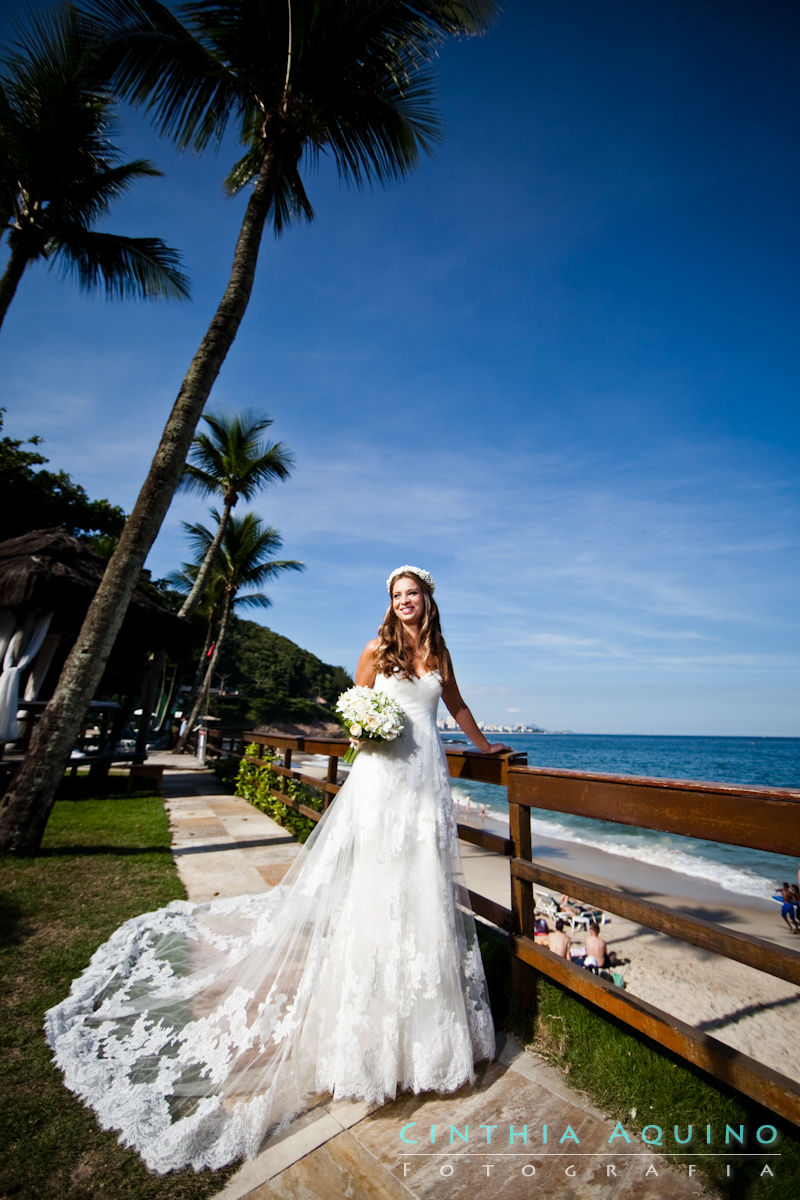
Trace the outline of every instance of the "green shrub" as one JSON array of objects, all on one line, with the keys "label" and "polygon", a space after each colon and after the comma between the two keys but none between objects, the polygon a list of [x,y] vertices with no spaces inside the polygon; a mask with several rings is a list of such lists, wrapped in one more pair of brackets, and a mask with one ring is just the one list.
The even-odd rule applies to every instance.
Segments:
[{"label": "green shrub", "polygon": [[315,826],[316,822],[293,809],[274,793],[279,792],[319,812],[323,812],[323,799],[316,790],[295,780],[286,779],[271,768],[277,756],[276,752],[271,746],[260,756],[256,745],[247,745],[236,775],[235,794],[240,796],[271,817],[284,827],[301,843],[306,841]]}]

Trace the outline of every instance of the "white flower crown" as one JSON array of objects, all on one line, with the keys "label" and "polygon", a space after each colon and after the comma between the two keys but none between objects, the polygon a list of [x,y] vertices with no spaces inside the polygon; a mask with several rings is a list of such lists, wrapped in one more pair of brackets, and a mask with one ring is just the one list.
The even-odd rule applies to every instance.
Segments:
[{"label": "white flower crown", "polygon": [[395,578],[408,574],[412,574],[425,582],[430,588],[432,592],[435,591],[435,583],[432,576],[426,571],[418,567],[406,564],[392,571],[386,582],[388,591],[391,595],[392,584]]}]

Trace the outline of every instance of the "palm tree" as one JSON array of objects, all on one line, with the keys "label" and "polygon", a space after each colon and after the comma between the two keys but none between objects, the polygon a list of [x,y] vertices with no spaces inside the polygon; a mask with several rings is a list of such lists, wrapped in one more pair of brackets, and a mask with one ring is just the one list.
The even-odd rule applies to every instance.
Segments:
[{"label": "palm tree", "polygon": [[114,201],[139,179],[161,174],[147,159],[124,163],[107,133],[113,100],[102,80],[96,53],[91,49],[85,25],[72,6],[57,10],[49,19],[32,17],[28,29],[20,31],[17,46],[6,54],[0,70],[0,200],[10,255],[0,282],[0,326],[26,268],[39,258],[60,264],[64,273],[72,273],[84,289],[103,284],[110,297],[142,296],[187,297],[189,285],[178,268],[179,254],[157,239],[127,237],[94,229]]},{"label": "palm tree", "polygon": [[141,569],[179,483],[197,423],[243,317],[251,293],[262,234],[269,219],[277,233],[293,220],[313,216],[300,174],[301,159],[331,153],[343,178],[359,186],[405,177],[438,135],[429,65],[447,36],[481,32],[496,11],[495,0],[246,0],[219,3],[203,0],[181,6],[184,25],[158,0],[84,0],[97,21],[97,37],[114,53],[114,84],[123,96],[148,108],[159,129],[184,147],[199,150],[218,141],[235,118],[245,152],[226,177],[231,193],[251,185],[225,291],[181,385],[148,474],[74,646],[0,814],[0,848],[23,854],[37,850],[66,761],[119,629]]},{"label": "palm tree", "polygon": [[[213,644],[214,634],[218,624],[222,600],[222,592],[220,571],[211,573],[203,592],[199,599],[196,611],[205,618],[205,633],[203,646],[198,658],[194,677],[190,690],[189,704],[193,704],[201,685]],[[183,522],[184,528],[194,545],[198,561],[193,563],[183,563],[181,569],[167,574],[166,581],[175,592],[188,596],[192,591],[202,564],[207,560],[209,548],[214,538],[207,528],[200,524],[190,524]],[[163,708],[162,722],[168,718],[179,681],[176,671],[167,701]],[[211,509],[212,517],[216,510]]]},{"label": "palm tree", "polygon": [[[218,627],[213,649],[203,651],[207,666],[183,735],[176,747],[177,752],[183,752],[190,732],[207,704],[214,673],[227,630],[230,615],[234,607],[268,607],[271,601],[263,593],[250,591],[240,594],[243,588],[257,588],[285,570],[303,571],[304,564],[295,560],[275,560],[269,557],[281,548],[282,540],[275,529],[264,525],[256,515],[249,512],[240,517],[231,515],[227,523],[212,573],[211,602],[211,620],[218,616]],[[201,524],[186,527],[200,552],[198,556],[202,562],[215,536]],[[220,514],[212,509],[212,515],[219,528]],[[184,576],[192,573],[190,567],[184,569]]]},{"label": "palm tree", "polygon": [[189,593],[177,615],[187,618],[196,607],[206,586],[231,513],[240,498],[250,501],[270,480],[287,478],[293,465],[293,455],[280,443],[266,443],[261,436],[273,423],[269,417],[248,411],[235,415],[204,415],[210,431],[197,434],[193,443],[181,486],[207,495],[216,492],[222,494],[223,506],[215,535],[208,546]]}]

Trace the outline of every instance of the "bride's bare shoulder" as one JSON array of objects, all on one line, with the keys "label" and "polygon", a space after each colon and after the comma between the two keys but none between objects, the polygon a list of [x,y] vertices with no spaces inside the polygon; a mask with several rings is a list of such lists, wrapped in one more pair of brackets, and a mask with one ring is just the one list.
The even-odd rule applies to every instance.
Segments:
[{"label": "bride's bare shoulder", "polygon": [[375,681],[376,673],[375,655],[379,644],[379,640],[377,637],[370,640],[364,648],[360,657],[356,673],[356,685],[372,687]]}]

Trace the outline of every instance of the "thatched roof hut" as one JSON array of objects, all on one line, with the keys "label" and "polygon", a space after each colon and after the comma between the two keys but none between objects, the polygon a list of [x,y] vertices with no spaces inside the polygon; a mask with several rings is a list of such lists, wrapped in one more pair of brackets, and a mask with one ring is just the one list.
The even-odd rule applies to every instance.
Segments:
[{"label": "thatched roof hut", "polygon": [[[25,694],[28,699],[46,699],[50,695],[103,574],[106,563],[89,546],[58,528],[34,531],[0,543],[0,692],[14,690],[7,708],[15,709],[12,696]],[[128,692],[139,681],[147,651],[169,646],[171,654],[186,652],[192,635],[188,623],[169,611],[157,598],[138,586],[134,594],[103,681],[105,692]]]},{"label": "thatched roof hut", "polygon": [[[105,561],[86,544],[59,528],[34,531],[0,543],[0,607],[26,613],[33,610],[52,611],[58,615],[60,624],[81,623],[105,571]],[[179,645],[186,642],[187,624],[169,610],[156,598],[139,586],[134,593],[123,628],[126,635],[149,647],[160,642],[176,640]]]}]

